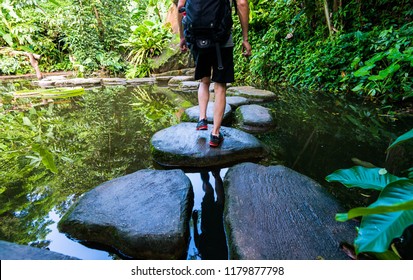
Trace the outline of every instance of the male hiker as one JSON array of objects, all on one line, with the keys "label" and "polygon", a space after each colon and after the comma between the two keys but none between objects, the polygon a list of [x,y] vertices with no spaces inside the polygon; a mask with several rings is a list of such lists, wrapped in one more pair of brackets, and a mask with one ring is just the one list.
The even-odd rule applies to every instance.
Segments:
[{"label": "male hiker", "polygon": [[[224,137],[220,130],[226,104],[226,83],[234,82],[233,42],[230,30],[228,39],[218,44],[212,39],[210,45],[208,40],[193,40],[193,42],[188,42],[188,32],[195,37],[197,31],[189,32],[180,24],[180,49],[184,52],[190,48],[195,62],[195,79],[200,81],[198,92],[199,112],[199,121],[196,127],[197,130],[207,130],[208,126],[206,112],[209,99],[209,90],[211,79],[214,83],[215,100],[213,118],[213,125],[209,145],[212,147],[218,147],[224,139]],[[178,0],[178,7],[179,13],[178,22],[181,23],[183,18],[185,17],[196,22],[196,18],[189,18],[189,11],[193,14],[199,14],[199,11],[193,11],[197,5],[204,6],[204,14],[206,10],[210,10],[215,6],[224,1],[230,2],[230,0],[197,0]],[[251,46],[248,41],[248,31],[249,9],[248,0],[236,0],[236,7],[242,30],[242,47],[243,55],[247,57],[251,55]],[[224,15],[218,15],[217,18],[224,18]],[[191,23],[186,26],[194,26]],[[190,5],[194,5],[191,10]],[[204,15],[206,18],[210,15]],[[230,24],[232,25],[232,18]]]}]

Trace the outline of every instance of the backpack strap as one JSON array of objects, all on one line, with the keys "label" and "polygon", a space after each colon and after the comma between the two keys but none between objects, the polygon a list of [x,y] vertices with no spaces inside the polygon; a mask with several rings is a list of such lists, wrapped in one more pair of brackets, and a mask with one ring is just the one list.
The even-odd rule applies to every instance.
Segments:
[{"label": "backpack strap", "polygon": [[215,44],[217,58],[218,64],[218,70],[223,70],[224,68],[222,63],[221,48],[219,43],[217,41]]},{"label": "backpack strap", "polygon": [[237,15],[238,11],[237,7],[237,3],[236,0],[232,0],[234,8],[234,14]]}]

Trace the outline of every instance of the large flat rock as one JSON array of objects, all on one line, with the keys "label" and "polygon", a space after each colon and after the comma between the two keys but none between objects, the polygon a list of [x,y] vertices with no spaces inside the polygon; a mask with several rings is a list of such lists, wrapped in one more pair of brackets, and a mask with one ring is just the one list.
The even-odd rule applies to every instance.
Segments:
[{"label": "large flat rock", "polygon": [[350,259],[340,248],[340,242],[352,243],[355,237],[355,222],[349,222],[343,223],[335,221],[335,214],[343,211],[337,202],[318,184],[309,178],[283,166],[271,166],[267,167],[251,163],[242,163],[229,169],[224,179],[225,197],[226,195],[225,217],[231,259],[258,260],[277,260]]},{"label": "large flat rock", "polygon": [[42,249],[24,245],[17,244],[0,240],[0,260],[77,260],[77,258],[50,251],[46,249]]},{"label": "large flat rock", "polygon": [[106,182],[84,194],[75,205],[73,205],[58,224],[59,230],[65,233],[70,237],[81,241],[101,244],[111,247],[124,255],[134,259],[185,259],[189,240],[189,220],[193,205],[193,192],[190,180],[181,170],[141,170],[134,173]]},{"label": "large flat rock", "polygon": [[196,131],[196,123],[191,123],[185,122],[162,130],[155,133],[151,140],[151,147],[153,158],[157,163],[164,167],[173,168],[179,167],[185,170],[222,167],[228,167],[236,163],[248,161],[257,161],[263,158],[266,154],[266,150],[260,141],[252,135],[234,128],[224,127],[220,127],[225,139],[222,144],[216,148],[211,148],[209,145],[210,134],[213,126],[209,125],[208,130],[200,131]]}]

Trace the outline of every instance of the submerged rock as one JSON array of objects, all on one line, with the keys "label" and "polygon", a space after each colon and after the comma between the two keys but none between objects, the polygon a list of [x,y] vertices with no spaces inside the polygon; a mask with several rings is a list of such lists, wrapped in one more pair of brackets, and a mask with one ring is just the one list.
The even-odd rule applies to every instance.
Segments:
[{"label": "submerged rock", "polygon": [[250,86],[239,86],[237,87],[231,87],[227,89],[227,95],[230,96],[238,96],[247,98],[249,101],[249,103],[260,102],[266,102],[274,100],[276,97],[275,93],[272,92],[267,90],[258,89],[254,87]]},{"label": "submerged rock", "polygon": [[258,260],[295,260],[302,259],[306,260],[323,259],[350,259],[339,247],[341,242],[352,243],[355,237],[355,222],[349,222],[343,223],[335,221],[335,214],[343,211],[337,202],[318,184],[309,178],[283,166],[271,166],[267,167],[251,163],[243,163],[229,169],[224,179],[224,183],[226,199],[225,217],[231,259]]},{"label": "submerged rock", "polygon": [[193,204],[193,192],[191,183],[188,177],[180,170],[161,171],[157,170],[142,170],[104,183],[83,195],[76,204],[71,207],[68,212],[58,224],[59,230],[67,234],[72,238],[82,241],[96,243],[111,247],[123,255],[136,259],[182,259],[186,257],[189,239],[189,220]]},{"label": "submerged rock", "polygon": [[54,252],[50,251],[46,249],[42,249],[29,246],[12,243],[0,240],[0,260],[77,260],[77,258]]},{"label": "submerged rock", "polygon": [[209,147],[209,141],[212,125],[209,125],[208,130],[200,131],[196,131],[196,123],[191,123],[185,122],[162,130],[155,133],[151,140],[151,148],[154,160],[162,166],[170,168],[177,167],[190,170],[195,169],[222,167],[228,167],[235,163],[250,161],[257,161],[263,158],[266,154],[266,150],[259,140],[252,135],[234,128],[224,127],[220,127],[225,139],[222,144],[216,148]]},{"label": "submerged rock", "polygon": [[240,129],[250,133],[261,133],[266,132],[274,128],[274,121],[269,109],[259,105],[252,104],[250,105],[244,105],[237,108],[236,113],[237,125]]}]

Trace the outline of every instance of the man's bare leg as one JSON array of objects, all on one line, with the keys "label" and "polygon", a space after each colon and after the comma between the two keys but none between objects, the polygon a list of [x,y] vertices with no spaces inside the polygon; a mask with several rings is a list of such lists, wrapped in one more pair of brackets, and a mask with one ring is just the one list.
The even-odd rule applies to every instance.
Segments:
[{"label": "man's bare leg", "polygon": [[214,85],[215,99],[214,106],[213,125],[212,134],[216,136],[218,136],[220,131],[221,125],[223,118],[224,113],[226,104],[226,84],[224,83],[215,83]]},{"label": "man's bare leg", "polygon": [[209,100],[210,95],[209,92],[210,82],[210,78],[208,77],[204,77],[205,78],[202,78],[198,89],[198,93],[199,113],[199,120],[203,119],[207,119],[207,107]]}]

